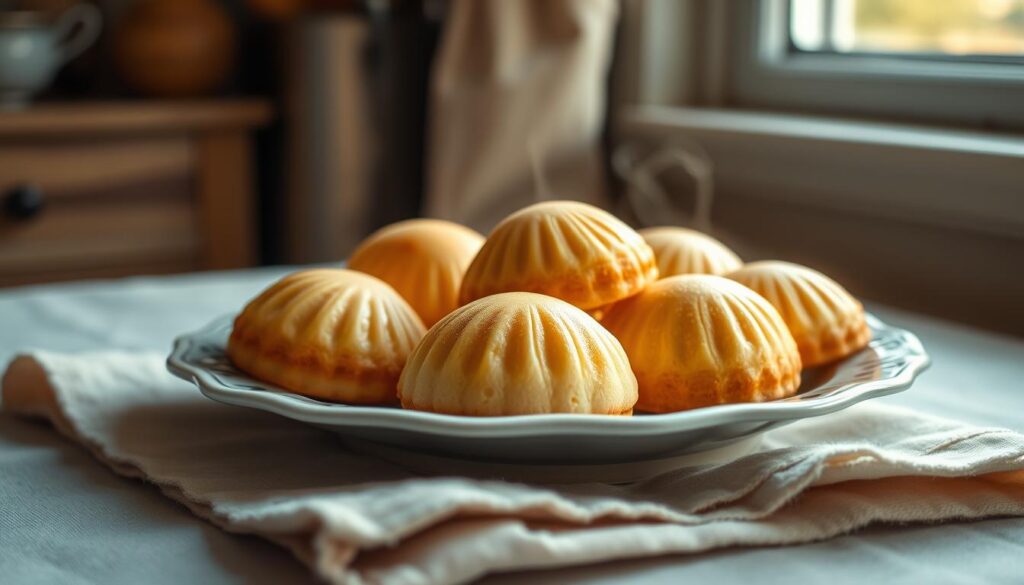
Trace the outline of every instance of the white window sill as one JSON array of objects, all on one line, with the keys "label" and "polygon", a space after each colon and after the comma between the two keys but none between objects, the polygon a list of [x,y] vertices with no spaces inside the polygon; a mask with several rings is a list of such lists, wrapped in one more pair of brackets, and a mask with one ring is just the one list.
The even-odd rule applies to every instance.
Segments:
[{"label": "white window sill", "polygon": [[718,109],[653,106],[626,107],[617,122],[620,138],[671,141],[674,136],[698,141],[713,158],[719,197],[735,193],[787,203],[805,204],[882,217],[975,230],[1024,239],[1024,137],[959,130],[781,114]]}]

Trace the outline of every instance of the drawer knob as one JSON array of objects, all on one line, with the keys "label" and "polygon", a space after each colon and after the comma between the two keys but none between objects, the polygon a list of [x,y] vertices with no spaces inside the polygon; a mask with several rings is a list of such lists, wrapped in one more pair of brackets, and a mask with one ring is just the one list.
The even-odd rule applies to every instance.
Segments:
[{"label": "drawer knob", "polygon": [[8,218],[18,220],[26,220],[37,216],[45,206],[43,191],[33,184],[22,184],[11,188],[3,195],[3,212]]}]

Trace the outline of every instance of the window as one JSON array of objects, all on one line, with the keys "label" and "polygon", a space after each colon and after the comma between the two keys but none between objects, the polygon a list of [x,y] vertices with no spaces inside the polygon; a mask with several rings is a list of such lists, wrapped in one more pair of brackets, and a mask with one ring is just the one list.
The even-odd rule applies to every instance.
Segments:
[{"label": "window", "polygon": [[721,90],[721,105],[856,116],[1012,131],[1024,130],[1024,17],[1024,0],[760,0],[723,3],[728,7],[716,33],[729,51],[723,59],[727,69]]},{"label": "window", "polygon": [[953,61],[1002,62],[1024,63],[1024,0],[789,0],[789,36],[791,50],[802,53],[871,54],[905,58],[924,58]]},{"label": "window", "polygon": [[626,3],[625,36],[634,60],[625,77],[637,89],[618,116],[618,133],[626,139],[671,143],[675,140],[697,142],[713,159],[717,192],[741,202],[781,202],[838,214],[962,229],[1003,237],[1024,235],[1021,183],[1024,170],[1024,0],[636,0]]}]

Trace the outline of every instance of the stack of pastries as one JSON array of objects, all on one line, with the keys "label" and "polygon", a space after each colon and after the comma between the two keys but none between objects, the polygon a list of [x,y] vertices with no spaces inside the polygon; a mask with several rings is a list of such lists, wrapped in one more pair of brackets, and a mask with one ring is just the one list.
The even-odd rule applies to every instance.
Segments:
[{"label": "stack of pastries", "polygon": [[383,228],[363,241],[346,268],[307,270],[286,276],[252,300],[236,318],[226,353],[239,369],[282,388],[322,400],[355,404],[400,405],[404,408],[449,415],[496,416],[562,413],[620,415],[673,412],[729,403],[777,400],[797,393],[802,369],[839,360],[865,347],[871,336],[861,304],[832,279],[811,269],[783,262],[746,263],[719,241],[696,231],[667,227],[635,231],[604,210],[578,202],[554,201],[529,206],[505,218],[486,238],[464,226],[439,220],[409,220]]}]

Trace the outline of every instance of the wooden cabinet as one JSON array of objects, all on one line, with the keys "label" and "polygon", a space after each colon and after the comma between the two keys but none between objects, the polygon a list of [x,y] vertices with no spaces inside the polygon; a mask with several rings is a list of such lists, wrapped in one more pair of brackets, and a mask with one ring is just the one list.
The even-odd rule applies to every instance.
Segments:
[{"label": "wooden cabinet", "polygon": [[0,286],[70,279],[246,267],[256,263],[256,225],[251,145],[251,130],[269,120],[269,107],[261,101],[246,100],[229,102],[96,104],[67,106],[40,106],[24,112],[0,114]]}]

